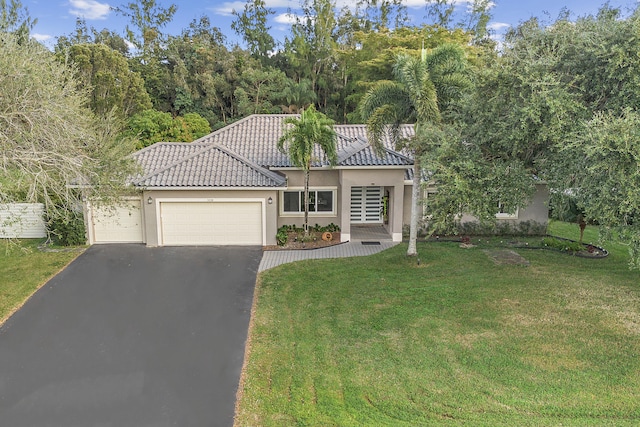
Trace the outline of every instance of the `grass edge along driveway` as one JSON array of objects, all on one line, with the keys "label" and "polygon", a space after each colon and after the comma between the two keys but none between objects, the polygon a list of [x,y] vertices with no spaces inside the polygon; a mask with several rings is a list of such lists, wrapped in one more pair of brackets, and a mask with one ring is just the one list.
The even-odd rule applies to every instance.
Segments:
[{"label": "grass edge along driveway", "polygon": [[86,249],[81,247],[73,250],[67,250],[44,252],[37,248],[43,241],[39,239],[25,239],[14,241],[2,241],[0,256],[0,327],[4,324],[8,318],[21,308],[28,299],[39,289],[81,254]]},{"label": "grass edge along driveway", "polygon": [[[640,407],[640,272],[628,270],[625,247],[612,244],[609,258],[597,260],[584,259],[549,251],[517,249],[531,266],[495,265],[482,250],[483,244],[467,250],[454,243],[424,243],[419,246],[421,265],[405,258],[404,244],[368,258],[304,261],[279,267],[259,275],[247,355],[234,425],[239,426],[372,426],[470,425],[502,426],[638,425]],[[577,239],[577,225],[554,223],[550,232]],[[595,241],[595,231],[588,228],[584,241]]]}]

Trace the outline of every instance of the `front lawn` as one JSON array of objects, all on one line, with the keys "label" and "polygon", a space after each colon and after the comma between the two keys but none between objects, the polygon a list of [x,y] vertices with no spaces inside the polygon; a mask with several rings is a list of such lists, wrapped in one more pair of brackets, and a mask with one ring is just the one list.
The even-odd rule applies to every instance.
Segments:
[{"label": "front lawn", "polygon": [[0,325],[17,309],[42,285],[58,272],[80,253],[76,251],[43,252],[38,249],[39,240],[25,240],[14,242],[0,240]]},{"label": "front lawn", "polygon": [[[432,425],[529,426],[637,425],[640,415],[640,272],[628,270],[624,247],[607,247],[611,253],[606,259],[584,259],[552,251],[516,249],[531,265],[495,265],[483,250],[497,243],[484,243],[465,250],[456,243],[419,243],[420,264],[405,257],[406,244],[367,258],[305,261],[282,266],[260,275],[249,341],[250,347],[237,409],[236,426],[409,426]],[[578,226],[554,223],[550,232],[577,240]],[[584,241],[595,241],[595,230],[587,229]]]}]

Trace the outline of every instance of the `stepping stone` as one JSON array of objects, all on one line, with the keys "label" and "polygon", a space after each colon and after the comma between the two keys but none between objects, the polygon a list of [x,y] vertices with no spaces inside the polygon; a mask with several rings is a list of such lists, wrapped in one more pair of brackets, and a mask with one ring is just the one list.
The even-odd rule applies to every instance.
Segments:
[{"label": "stepping stone", "polygon": [[530,265],[529,261],[524,258],[517,253],[512,250],[504,249],[487,249],[482,251],[497,265],[521,265],[526,266]]}]

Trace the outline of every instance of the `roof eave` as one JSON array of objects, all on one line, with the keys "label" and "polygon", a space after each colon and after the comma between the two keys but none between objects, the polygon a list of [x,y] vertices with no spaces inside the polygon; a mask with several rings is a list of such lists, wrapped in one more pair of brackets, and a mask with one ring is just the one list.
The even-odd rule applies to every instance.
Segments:
[{"label": "roof eave", "polygon": [[282,190],[286,188],[286,185],[274,187],[191,187],[169,186],[159,186],[137,187],[141,190],[146,191],[154,191],[167,190],[174,191],[178,190],[193,191],[267,191]]}]

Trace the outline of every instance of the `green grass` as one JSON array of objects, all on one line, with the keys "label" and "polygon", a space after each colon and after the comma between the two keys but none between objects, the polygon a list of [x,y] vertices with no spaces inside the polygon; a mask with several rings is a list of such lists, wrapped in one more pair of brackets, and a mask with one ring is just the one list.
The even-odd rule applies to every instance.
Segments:
[{"label": "green grass", "polygon": [[[624,246],[607,247],[611,253],[606,259],[584,259],[552,251],[517,249],[531,266],[495,265],[481,249],[500,243],[497,239],[465,250],[456,243],[419,243],[420,265],[404,256],[405,244],[368,258],[305,261],[276,268],[260,275],[235,426],[414,426],[449,425],[500,426],[614,426],[637,425],[640,418],[640,272],[629,270]],[[577,225],[553,223],[551,234],[578,239]],[[587,227],[584,242],[596,241],[596,231]]]},{"label": "green grass", "polygon": [[0,239],[0,326],[16,310],[41,286],[70,262],[78,256],[79,252],[41,252],[38,248],[39,240],[25,240],[12,242]]}]

